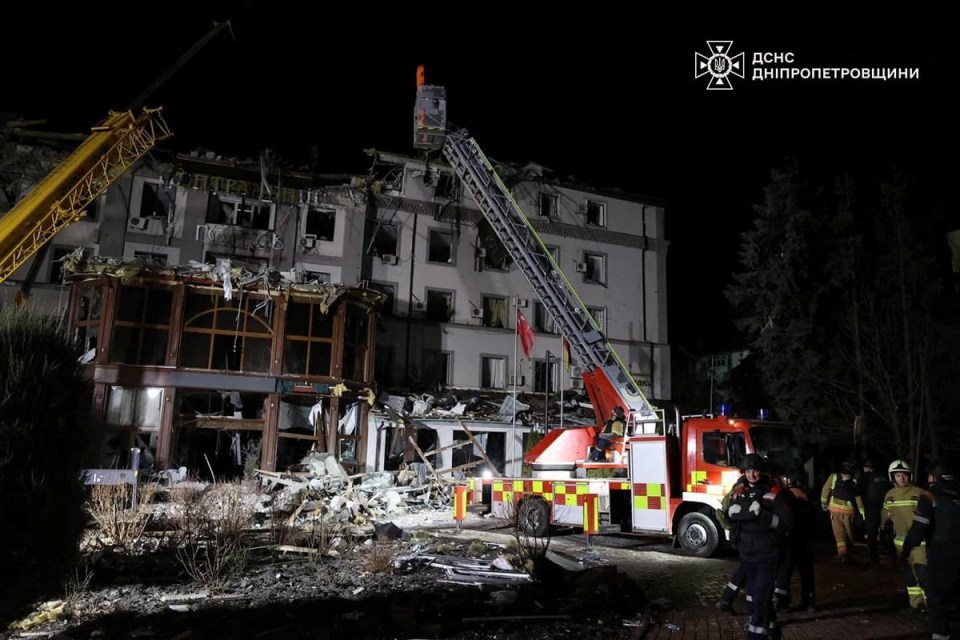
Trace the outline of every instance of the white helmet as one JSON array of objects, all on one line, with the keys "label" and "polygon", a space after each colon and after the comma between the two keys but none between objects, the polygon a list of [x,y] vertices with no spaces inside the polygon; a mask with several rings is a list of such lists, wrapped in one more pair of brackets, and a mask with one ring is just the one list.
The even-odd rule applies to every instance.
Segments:
[{"label": "white helmet", "polygon": [[890,464],[888,468],[888,474],[891,482],[895,482],[894,474],[897,472],[907,473],[912,479],[912,469],[908,463],[901,459],[897,459]]}]

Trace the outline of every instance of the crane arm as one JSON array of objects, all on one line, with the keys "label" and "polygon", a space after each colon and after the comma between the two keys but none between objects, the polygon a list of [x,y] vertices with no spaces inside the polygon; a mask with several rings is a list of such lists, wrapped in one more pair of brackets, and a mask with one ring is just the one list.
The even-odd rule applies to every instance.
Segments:
[{"label": "crane arm", "polygon": [[5,215],[0,220],[0,284],[8,278],[60,230],[84,216],[86,208],[110,185],[159,142],[172,134],[158,109],[145,109],[136,117],[131,111],[113,112],[99,125],[93,128],[91,133],[80,146],[38,184]]}]

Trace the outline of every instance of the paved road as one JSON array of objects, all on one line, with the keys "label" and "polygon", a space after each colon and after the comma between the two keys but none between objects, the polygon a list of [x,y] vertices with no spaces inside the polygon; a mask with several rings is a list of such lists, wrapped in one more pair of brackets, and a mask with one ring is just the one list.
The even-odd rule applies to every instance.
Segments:
[{"label": "paved road", "polygon": [[[626,536],[595,537],[590,547],[583,535],[556,534],[551,542],[551,548],[577,558],[593,559],[614,564],[642,584],[651,605],[643,612],[650,622],[635,635],[645,639],[696,640],[745,637],[745,616],[724,614],[713,607],[736,564],[736,557],[729,553],[706,559],[686,556],[661,539]],[[828,540],[824,540],[816,561],[817,613],[785,613],[781,617],[785,639],[847,640],[866,639],[915,639],[931,637],[924,619],[917,620],[902,609],[908,604],[899,568],[890,566],[870,567],[865,564],[839,565],[833,557]],[[458,536],[504,542],[509,536],[496,522],[470,516]],[[741,613],[745,608],[742,596],[736,606]],[[864,547],[855,550],[862,559],[866,556]],[[794,579],[794,600],[798,588]]]}]

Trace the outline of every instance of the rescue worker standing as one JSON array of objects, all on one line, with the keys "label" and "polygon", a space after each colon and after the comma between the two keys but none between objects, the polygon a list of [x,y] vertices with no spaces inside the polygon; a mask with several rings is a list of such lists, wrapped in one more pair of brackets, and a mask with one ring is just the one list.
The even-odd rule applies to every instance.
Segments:
[{"label": "rescue worker standing", "polygon": [[924,591],[927,581],[927,562],[925,541],[911,547],[909,554],[903,555],[904,540],[912,525],[920,497],[927,492],[912,484],[912,468],[903,460],[896,460],[887,467],[890,477],[895,486],[885,494],[882,519],[892,521],[894,529],[896,549],[908,564],[903,570],[910,607],[916,611],[925,611],[926,607]]},{"label": "rescue worker standing", "polygon": [[879,564],[879,549],[878,542],[881,519],[881,514],[884,498],[891,485],[886,474],[880,473],[875,470],[872,460],[866,458],[862,464],[862,473],[858,485],[858,493],[862,500],[864,508],[864,522],[867,541],[869,560],[872,564]]},{"label": "rescue worker standing", "polygon": [[903,555],[909,555],[925,541],[930,562],[926,596],[929,606],[932,635],[932,640],[951,640],[947,612],[952,587],[956,585],[960,568],[960,497],[952,469],[944,464],[937,464],[932,467],[928,476],[930,491],[920,496],[913,522],[903,546]]},{"label": "rescue worker standing", "polygon": [[743,463],[747,483],[739,486],[727,511],[727,518],[732,528],[732,538],[737,546],[741,563],[745,567],[747,591],[752,603],[747,638],[755,640],[781,637],[772,602],[772,598],[777,571],[784,553],[784,535],[792,528],[793,518],[784,501],[783,490],[766,475],[766,463],[760,455],[754,453],[745,455]]},{"label": "rescue worker standing", "polygon": [[854,529],[853,525],[855,517],[863,511],[863,503],[857,492],[854,478],[855,464],[849,461],[843,463],[840,472],[831,474],[824,485],[821,494],[821,503],[823,510],[830,513],[831,524],[836,543],[839,562],[846,564],[849,561],[854,540]]},{"label": "rescue worker standing", "polygon": [[[737,594],[746,584],[746,569],[744,564],[740,563],[732,574],[719,599],[715,606],[722,611],[729,613],[734,613],[733,602]],[[741,475],[728,493],[723,498],[720,509],[717,510],[716,515],[718,522],[727,530],[732,530],[732,525],[727,519],[727,511],[738,493],[743,491],[748,485],[745,475]],[[748,593],[747,598],[749,616],[751,601]],[[736,546],[736,542],[731,540],[732,545]],[[742,467],[739,472],[744,473]]]},{"label": "rescue worker standing", "polygon": [[784,484],[788,491],[784,493],[788,505],[793,514],[793,529],[787,535],[787,552],[779,570],[775,592],[775,599],[779,610],[786,610],[790,603],[790,585],[794,568],[799,575],[801,600],[795,611],[815,612],[815,592],[813,542],[815,538],[818,508],[810,498],[805,482],[803,466],[793,468],[783,476]]}]

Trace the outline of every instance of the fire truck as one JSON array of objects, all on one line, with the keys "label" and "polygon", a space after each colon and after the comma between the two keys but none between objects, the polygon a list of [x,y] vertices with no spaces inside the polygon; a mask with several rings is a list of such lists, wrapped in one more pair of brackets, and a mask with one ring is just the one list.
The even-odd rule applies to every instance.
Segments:
[{"label": "fire truck", "polygon": [[[445,87],[425,84],[422,65],[417,71],[417,95],[414,113],[414,147],[430,152],[440,152],[477,203],[479,209],[554,320],[582,368],[584,386],[598,420],[595,426],[553,429],[523,457],[532,470],[532,478],[474,478],[469,481],[468,501],[486,506],[495,516],[518,518],[522,527],[539,536],[552,525],[583,527],[586,531],[611,531],[670,536],[687,552],[700,556],[711,555],[726,537],[715,516],[724,495],[739,478],[738,461],[749,452],[788,462],[796,454],[790,425],[731,418],[725,415],[666,420],[663,412],[652,405],[603,333],[476,141],[463,129],[447,130]],[[606,461],[590,462],[587,456],[598,432],[617,405],[625,409],[626,435],[608,452]]]}]

